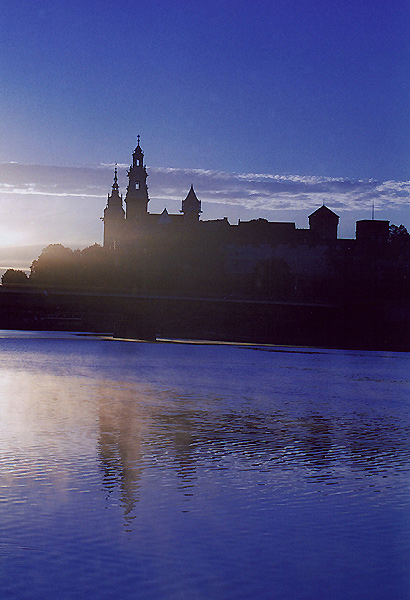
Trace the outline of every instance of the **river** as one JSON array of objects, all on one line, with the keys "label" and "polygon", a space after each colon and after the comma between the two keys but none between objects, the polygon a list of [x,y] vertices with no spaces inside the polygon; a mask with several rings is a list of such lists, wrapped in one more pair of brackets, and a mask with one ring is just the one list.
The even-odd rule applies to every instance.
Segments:
[{"label": "river", "polygon": [[104,339],[85,335],[1,331],[0,340],[0,600],[90,599],[289,600],[410,599],[410,361],[407,353],[176,343],[146,343]]}]

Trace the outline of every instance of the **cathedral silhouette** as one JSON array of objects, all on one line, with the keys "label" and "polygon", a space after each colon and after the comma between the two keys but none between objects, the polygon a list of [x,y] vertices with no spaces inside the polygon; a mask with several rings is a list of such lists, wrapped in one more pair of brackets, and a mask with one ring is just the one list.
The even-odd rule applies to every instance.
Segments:
[{"label": "cathedral silhouette", "polygon": [[[138,134],[138,143],[132,155],[132,164],[127,172],[128,184],[124,200],[120,193],[116,168],[111,192],[108,197],[103,219],[104,223],[104,247],[114,250],[120,248],[137,248],[145,243],[148,235],[162,237],[177,235],[183,237],[195,231],[198,240],[204,235],[213,237],[215,243],[238,246],[255,245],[259,247],[264,244],[271,248],[284,245],[317,247],[336,243],[339,218],[337,214],[324,205],[309,215],[309,229],[297,229],[294,222],[271,222],[264,219],[256,219],[249,221],[240,221],[235,225],[230,224],[227,218],[201,221],[201,203],[196,194],[192,184],[186,198],[182,200],[180,214],[169,214],[166,208],[159,215],[148,212],[149,197],[147,183],[148,174],[144,161],[144,154],[140,145],[140,138]],[[362,238],[378,238],[387,240],[389,221],[372,221],[358,229],[362,232]],[[271,251],[265,247],[266,258],[271,255]],[[249,263],[250,257],[244,256],[243,260]],[[261,257],[259,252],[255,260]]]},{"label": "cathedral silhouette", "polygon": [[182,225],[188,226],[198,223],[201,210],[201,203],[198,199],[192,185],[187,196],[182,202],[181,214],[169,214],[166,208],[161,214],[153,214],[148,212],[149,197],[147,183],[148,174],[144,162],[144,154],[140,145],[140,138],[138,134],[138,142],[132,156],[132,163],[127,173],[129,182],[127,188],[125,199],[126,211],[123,207],[123,199],[119,189],[117,175],[117,168],[115,168],[114,177],[111,194],[108,195],[107,205],[104,211],[104,247],[112,249],[133,245],[137,243],[141,236],[158,231],[158,227],[163,233],[169,230],[169,225],[173,229]]},{"label": "cathedral silhouette", "polygon": [[117,257],[118,265],[127,266],[127,278],[136,289],[180,294],[225,296],[312,301],[332,301],[365,293],[379,294],[379,287],[386,294],[392,280],[402,279],[401,272],[397,274],[397,261],[389,241],[389,221],[370,219],[356,222],[356,239],[338,239],[339,216],[323,204],[308,216],[308,228],[297,228],[294,222],[275,222],[260,218],[231,224],[226,217],[212,220],[201,220],[201,204],[192,185],[182,202],[179,214],[169,214],[166,208],[159,214],[149,213],[148,176],[139,136],[137,145],[132,155],[132,163],[127,171],[128,181],[125,200],[120,193],[116,167],[112,186],[104,213],[104,249]]}]

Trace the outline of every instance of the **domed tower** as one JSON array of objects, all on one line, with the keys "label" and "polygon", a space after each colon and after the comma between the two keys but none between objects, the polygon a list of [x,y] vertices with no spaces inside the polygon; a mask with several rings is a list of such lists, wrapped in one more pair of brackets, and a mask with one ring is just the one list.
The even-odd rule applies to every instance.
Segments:
[{"label": "domed tower", "polygon": [[148,192],[146,181],[148,175],[144,163],[144,155],[140,146],[140,137],[138,134],[137,139],[138,142],[133,154],[133,162],[128,171],[129,182],[125,199],[126,209],[126,220],[129,222],[137,222],[142,220],[147,213],[147,206],[149,201]]},{"label": "domed tower", "polygon": [[194,190],[192,183],[187,196],[182,202],[182,208],[180,212],[182,212],[184,216],[184,220],[191,222],[198,222],[201,211],[201,201],[197,197]]},{"label": "domed tower", "polygon": [[114,177],[111,194],[108,195],[107,204],[106,208],[104,210],[104,215],[103,219],[104,225],[104,246],[110,249],[114,249],[121,243],[124,234],[125,214],[122,201],[122,194],[120,196],[117,175],[117,166],[115,166]]}]

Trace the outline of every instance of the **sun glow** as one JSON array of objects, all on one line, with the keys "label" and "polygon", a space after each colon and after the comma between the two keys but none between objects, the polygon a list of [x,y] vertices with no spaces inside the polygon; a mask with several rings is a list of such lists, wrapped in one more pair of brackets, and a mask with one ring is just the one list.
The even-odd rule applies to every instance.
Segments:
[{"label": "sun glow", "polygon": [[5,247],[9,248],[13,246],[19,246],[24,245],[27,241],[24,232],[16,231],[18,230],[12,229],[0,228],[0,249]]}]

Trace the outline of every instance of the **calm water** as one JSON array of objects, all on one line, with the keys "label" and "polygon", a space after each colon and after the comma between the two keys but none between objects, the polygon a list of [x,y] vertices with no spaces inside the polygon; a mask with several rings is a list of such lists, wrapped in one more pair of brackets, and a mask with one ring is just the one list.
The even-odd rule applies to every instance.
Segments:
[{"label": "calm water", "polygon": [[378,600],[410,598],[410,354],[125,342],[65,335],[0,332],[0,599],[177,599]]}]

